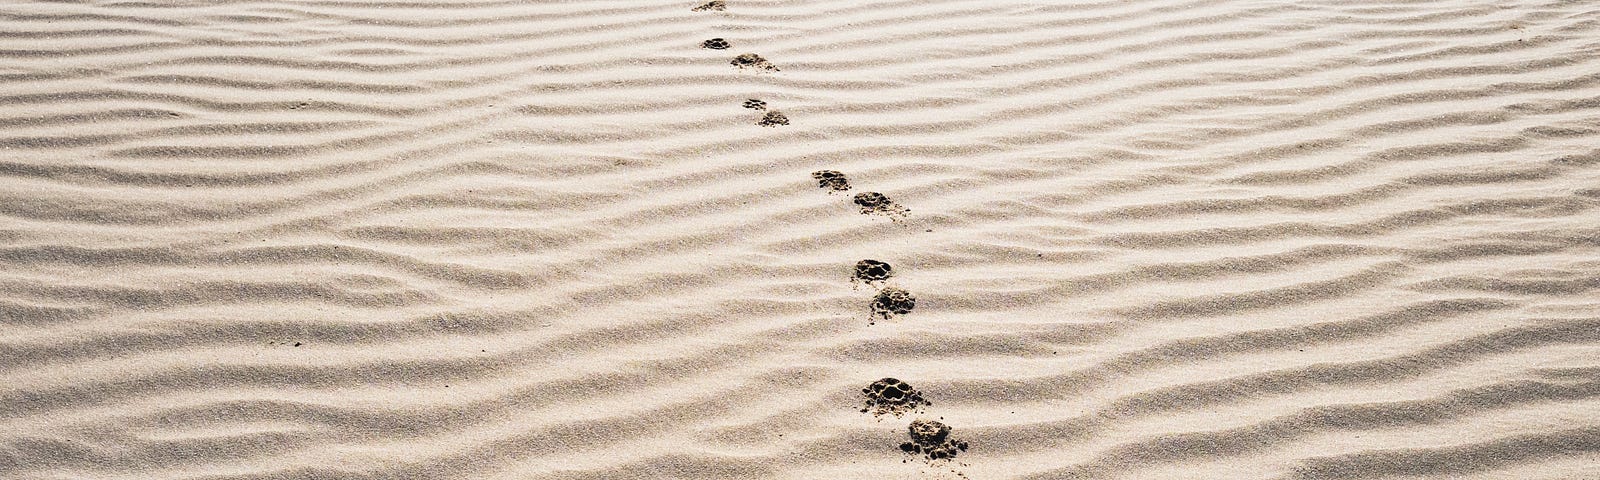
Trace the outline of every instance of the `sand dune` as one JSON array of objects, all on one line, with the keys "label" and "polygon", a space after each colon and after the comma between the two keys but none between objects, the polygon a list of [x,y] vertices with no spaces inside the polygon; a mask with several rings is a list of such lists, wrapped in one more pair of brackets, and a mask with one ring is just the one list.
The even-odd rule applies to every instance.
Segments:
[{"label": "sand dune", "polygon": [[[0,478],[327,479],[510,478],[564,479],[1593,478],[1600,462],[1600,300],[1600,7],[1577,1],[1430,2],[1260,1],[1103,2],[885,1],[572,2],[279,1],[13,2],[0,14],[0,374]],[[871,386],[885,377],[901,380],[915,395]]]}]

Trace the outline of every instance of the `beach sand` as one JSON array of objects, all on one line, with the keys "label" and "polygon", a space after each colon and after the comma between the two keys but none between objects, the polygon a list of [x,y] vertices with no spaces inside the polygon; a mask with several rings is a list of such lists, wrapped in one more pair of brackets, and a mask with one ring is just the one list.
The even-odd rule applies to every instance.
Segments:
[{"label": "beach sand", "polygon": [[0,475],[3,479],[1376,479],[1594,479],[1600,468],[1600,4],[1577,1],[733,1],[711,5],[671,1],[11,1],[0,9]]}]

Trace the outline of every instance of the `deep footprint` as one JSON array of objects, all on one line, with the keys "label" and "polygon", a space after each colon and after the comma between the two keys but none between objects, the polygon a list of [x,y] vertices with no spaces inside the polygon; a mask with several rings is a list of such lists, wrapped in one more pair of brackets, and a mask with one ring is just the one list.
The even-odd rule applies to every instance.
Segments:
[{"label": "deep footprint", "polygon": [[952,428],[938,421],[918,419],[912,422],[908,428],[911,441],[902,444],[900,448],[903,452],[913,455],[921,454],[928,460],[938,460],[953,459],[959,452],[966,451],[970,445],[965,441],[949,438]]},{"label": "deep footprint", "polygon": [[702,42],[701,47],[709,49],[722,50],[730,48],[731,46],[729,42],[722,38],[711,38],[713,39],[706,40]]},{"label": "deep footprint", "polygon": [[812,173],[812,177],[817,180],[819,188],[825,188],[835,192],[851,190],[851,186],[847,178],[842,172],[831,170],[820,170]]},{"label": "deep footprint", "polygon": [[752,53],[745,53],[734,58],[730,63],[742,69],[747,68],[755,68],[768,71],[778,71],[779,69],[773,64],[759,55]]},{"label": "deep footprint", "polygon": [[929,401],[925,400],[920,392],[908,384],[895,378],[884,378],[873,383],[862,390],[866,398],[865,405],[859,410],[864,413],[871,413],[875,416],[890,414],[899,417],[906,413],[917,412],[921,407],[932,405]]},{"label": "deep footprint", "polygon": [[864,192],[856,195],[853,200],[855,204],[859,207],[862,214],[877,214],[895,217],[902,217],[909,213],[909,209],[906,208],[893,201],[883,194],[876,192]]},{"label": "deep footprint", "polygon": [[743,102],[743,107],[749,109],[761,110],[765,110],[767,106],[766,102],[758,99],[748,99]]},{"label": "deep footprint", "polygon": [[865,259],[860,261],[855,265],[852,277],[852,282],[856,282],[865,283],[871,285],[875,282],[882,282],[888,280],[893,274],[893,270],[891,265],[885,262],[869,259]]},{"label": "deep footprint", "polygon": [[781,125],[789,125],[789,120],[785,114],[775,110],[771,110],[766,113],[758,124],[758,125],[766,127],[775,127]]},{"label": "deep footprint", "polygon": [[726,11],[726,4],[724,0],[713,0],[692,9],[692,11]]},{"label": "deep footprint", "polygon": [[903,315],[911,312],[916,304],[916,297],[909,292],[897,287],[886,287],[877,294],[873,299],[870,306],[874,318],[890,319],[896,315]]}]

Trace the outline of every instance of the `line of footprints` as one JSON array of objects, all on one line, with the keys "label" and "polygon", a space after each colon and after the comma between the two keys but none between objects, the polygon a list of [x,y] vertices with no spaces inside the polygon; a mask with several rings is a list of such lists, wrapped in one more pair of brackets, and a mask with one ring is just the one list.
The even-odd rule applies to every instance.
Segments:
[{"label": "line of footprints", "polygon": [[[856,263],[851,281],[856,285],[865,284],[877,290],[869,305],[871,323],[910,313],[916,305],[916,297],[907,290],[887,284],[895,273],[891,264],[867,258]],[[893,378],[883,378],[862,389],[866,401],[860,411],[880,418],[888,414],[898,418],[908,414],[922,414],[931,403],[916,389],[906,382]],[[907,427],[908,440],[898,447],[907,455],[920,456],[931,463],[950,460],[969,447],[968,443],[950,436],[953,428],[937,420],[915,419]],[[854,195],[853,201],[862,214],[886,216],[897,223],[911,212],[880,192],[864,192]],[[757,124],[768,128],[789,124],[789,118],[783,113],[769,107],[766,101],[752,98],[742,102],[744,108],[765,112]],[[847,177],[839,171],[822,170],[811,173],[819,187],[831,193],[848,192],[852,187]],[[737,68],[776,73],[780,68],[756,53],[744,53],[733,58],[729,63]],[[691,9],[696,12],[727,11],[725,0],[713,0]],[[712,38],[702,42],[700,47],[715,50],[728,50],[733,45],[724,38]]]},{"label": "line of footprints", "polygon": [[[889,263],[872,259],[863,259],[855,264],[851,282],[857,285],[865,284],[878,290],[869,303],[870,317],[873,323],[880,318],[886,320],[912,312],[916,305],[916,297],[907,290],[889,285],[889,281],[896,273]],[[883,378],[861,389],[866,401],[859,411],[879,417],[892,414],[897,419],[908,413],[923,414],[925,407],[933,405],[920,392],[909,384],[896,378]],[[952,428],[938,420],[915,419],[908,426],[909,441],[902,443],[898,448],[908,455],[921,455],[930,462],[949,460],[969,448],[968,442],[951,437]],[[878,192],[866,192],[855,195],[854,202],[864,214],[884,214],[901,217],[908,211]],[[846,177],[839,171],[824,170],[812,173],[819,186],[832,192],[847,191],[851,188]]]}]

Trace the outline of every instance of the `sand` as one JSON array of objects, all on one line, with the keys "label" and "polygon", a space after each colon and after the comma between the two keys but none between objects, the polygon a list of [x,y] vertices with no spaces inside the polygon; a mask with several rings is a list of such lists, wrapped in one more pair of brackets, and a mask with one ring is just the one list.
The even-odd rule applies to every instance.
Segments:
[{"label": "sand", "polygon": [[[725,1],[503,1],[13,1],[0,11],[0,467],[3,479],[1374,479],[1584,479],[1600,470],[1600,4],[1577,1]],[[881,379],[903,381],[919,400],[882,392]],[[863,259],[893,267],[858,278]]]}]

